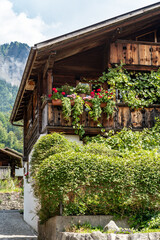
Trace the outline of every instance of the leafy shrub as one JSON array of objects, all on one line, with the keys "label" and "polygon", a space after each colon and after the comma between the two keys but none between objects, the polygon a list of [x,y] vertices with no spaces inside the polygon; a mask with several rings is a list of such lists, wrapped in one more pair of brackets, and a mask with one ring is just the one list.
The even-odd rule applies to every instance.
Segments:
[{"label": "leafy shrub", "polygon": [[157,118],[157,122],[156,122],[154,127],[150,129],[145,129],[141,132],[137,131],[135,132],[130,129],[125,128],[119,132],[115,133],[114,131],[110,131],[109,133],[106,133],[105,137],[99,135],[99,136],[94,137],[90,138],[91,137],[86,137],[85,141],[88,143],[88,142],[101,143],[105,144],[108,148],[118,150],[122,152],[122,151],[131,150],[131,151],[140,149],[151,150],[156,148],[159,149],[160,147],[160,122]]},{"label": "leafy shrub", "polygon": [[52,133],[54,134],[49,134],[44,136],[39,139],[39,141],[35,144],[33,154],[32,153],[31,165],[33,176],[36,174],[36,169],[37,171],[41,163],[42,162],[50,156],[54,155],[54,154],[67,151],[70,149],[75,149],[80,147],[75,143],[69,142],[63,135],[56,133]]},{"label": "leafy shrub", "polygon": [[140,212],[150,211],[154,212],[159,210],[159,187],[160,155],[156,151],[149,151],[141,149],[134,152],[129,151],[121,152],[110,149],[104,144],[92,143],[83,147],[74,146],[61,135],[57,134],[53,134],[48,137],[48,135],[41,139],[35,148],[32,160],[32,174],[35,179],[34,189],[40,200],[41,208],[39,215],[42,222],[53,216],[59,214],[59,206],[63,205],[63,215],[77,215],[100,214],[108,214],[131,215]]},{"label": "leafy shrub", "polygon": [[157,216],[152,217],[150,221],[147,222],[147,228],[150,229],[160,229],[160,214],[155,215]]}]

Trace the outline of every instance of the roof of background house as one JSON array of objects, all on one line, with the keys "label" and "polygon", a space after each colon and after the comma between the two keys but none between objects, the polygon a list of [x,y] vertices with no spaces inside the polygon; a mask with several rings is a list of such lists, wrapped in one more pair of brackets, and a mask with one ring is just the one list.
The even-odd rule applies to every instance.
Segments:
[{"label": "roof of background house", "polygon": [[16,160],[19,167],[22,167],[22,160],[23,156],[22,154],[17,152],[17,151],[14,150],[9,148],[4,148],[6,149],[0,149],[0,158],[2,161],[2,156],[6,156],[5,155],[7,156],[8,159],[8,157],[13,160]]}]

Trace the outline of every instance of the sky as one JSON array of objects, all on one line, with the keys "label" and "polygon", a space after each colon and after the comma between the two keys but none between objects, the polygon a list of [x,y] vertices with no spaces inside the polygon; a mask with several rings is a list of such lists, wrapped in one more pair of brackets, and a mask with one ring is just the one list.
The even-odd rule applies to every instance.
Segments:
[{"label": "sky", "polygon": [[159,1],[149,0],[0,0],[0,44],[9,43],[15,41],[26,43],[30,46],[32,46],[37,43],[62,35],[99,22],[128,12],[152,4],[156,3]]}]

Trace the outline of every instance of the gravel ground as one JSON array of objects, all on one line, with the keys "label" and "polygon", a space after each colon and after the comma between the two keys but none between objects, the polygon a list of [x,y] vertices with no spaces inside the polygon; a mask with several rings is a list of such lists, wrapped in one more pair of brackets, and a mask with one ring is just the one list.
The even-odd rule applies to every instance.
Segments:
[{"label": "gravel ground", "polygon": [[28,225],[25,223],[23,219],[21,214],[16,210],[1,210],[0,213],[0,239],[9,240],[36,240],[37,238],[37,236],[33,229]]}]

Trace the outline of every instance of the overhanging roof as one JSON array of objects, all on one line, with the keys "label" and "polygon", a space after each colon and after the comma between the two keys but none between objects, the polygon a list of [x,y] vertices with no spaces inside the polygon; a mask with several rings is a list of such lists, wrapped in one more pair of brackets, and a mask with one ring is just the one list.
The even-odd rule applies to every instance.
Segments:
[{"label": "overhanging roof", "polygon": [[[60,60],[70,56],[89,49],[98,46],[106,42],[106,37],[123,29],[125,35],[129,31],[135,31],[139,26],[139,30],[147,25],[152,24],[155,18],[160,20],[160,2],[157,3],[150,5],[140,9],[133,11],[127,13],[107,20],[73,32],[42,42],[36,44],[31,48],[22,79],[12,112],[10,118],[10,120],[12,123],[23,119],[23,115],[25,103],[29,97],[30,92],[26,90],[26,86],[30,78],[31,78],[40,71],[45,68],[47,60],[53,55],[54,61],[60,61]],[[68,48],[72,46],[72,52],[70,48]],[[133,27],[127,27],[131,25]]]}]

